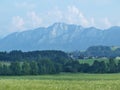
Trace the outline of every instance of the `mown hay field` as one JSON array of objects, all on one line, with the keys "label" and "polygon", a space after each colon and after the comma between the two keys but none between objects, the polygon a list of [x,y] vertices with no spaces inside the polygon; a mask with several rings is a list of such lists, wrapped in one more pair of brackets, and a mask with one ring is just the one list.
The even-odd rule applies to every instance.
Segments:
[{"label": "mown hay field", "polygon": [[0,79],[0,90],[120,90],[120,74],[78,74],[80,73],[76,74],[70,74],[71,73],[67,74],[51,75],[32,76],[1,76]]}]

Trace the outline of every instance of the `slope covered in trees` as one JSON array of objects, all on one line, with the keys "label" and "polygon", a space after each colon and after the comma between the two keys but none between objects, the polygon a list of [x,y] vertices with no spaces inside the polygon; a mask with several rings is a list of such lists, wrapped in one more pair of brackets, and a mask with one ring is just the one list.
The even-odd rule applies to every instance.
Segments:
[{"label": "slope covered in trees", "polygon": [[74,58],[84,59],[85,58],[100,58],[105,57],[111,59],[109,58],[113,58],[120,57],[120,48],[119,47],[115,47],[103,46],[92,46],[86,49],[87,50],[80,52],[82,51],[76,51],[69,54]]}]

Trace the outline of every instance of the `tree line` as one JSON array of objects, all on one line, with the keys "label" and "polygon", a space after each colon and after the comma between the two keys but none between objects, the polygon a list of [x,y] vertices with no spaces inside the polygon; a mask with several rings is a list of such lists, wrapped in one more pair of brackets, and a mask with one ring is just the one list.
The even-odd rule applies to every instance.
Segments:
[{"label": "tree line", "polygon": [[14,62],[15,61],[37,61],[45,59],[49,59],[54,61],[57,62],[63,63],[63,62],[68,60],[71,59],[68,55],[68,54],[62,51],[55,50],[51,50],[39,51],[33,51],[23,52],[19,50],[13,50],[15,51],[5,52],[0,52],[0,61]]},{"label": "tree line", "polygon": [[0,75],[34,75],[49,74],[53,74],[60,73],[62,69],[61,70],[61,65],[56,63],[53,63],[52,61],[45,59],[47,60],[42,60],[38,62],[34,61],[29,61],[29,62],[27,61],[23,62],[19,62],[15,61],[16,62],[11,62],[8,64],[6,64],[0,63]]},{"label": "tree line", "polygon": [[[78,59],[72,59],[70,55],[62,51],[50,50],[46,50],[48,51],[32,51],[26,52],[18,51],[4,52],[0,52],[0,75],[33,75],[50,74],[57,74],[63,72],[68,72],[75,73],[79,72],[84,73],[115,73],[120,72],[120,60],[117,64],[114,59],[115,58],[109,58],[109,62],[105,63],[107,62],[101,61],[102,62],[95,60],[94,63],[92,65],[86,64],[88,63],[82,64],[80,64]],[[99,46],[101,47],[92,47],[92,49],[90,48],[86,51],[87,53],[89,51],[88,55],[86,54],[88,57],[92,55],[98,56],[100,54],[103,56],[105,56],[101,54],[102,53],[107,54],[105,53],[109,51],[105,49],[108,48],[108,47]],[[100,51],[101,52],[96,53],[94,53],[98,51]],[[101,51],[104,50],[104,49],[107,51]],[[83,56],[85,57],[84,54]]]},{"label": "tree line", "polygon": [[119,73],[120,71],[120,61],[116,62],[115,61],[114,59],[109,59],[108,62],[95,60],[93,64],[91,65],[90,65],[87,63],[81,64],[77,61],[73,61],[71,64],[70,62],[66,64],[64,69],[66,73],[67,72],[74,72],[89,73]]},{"label": "tree line", "polygon": [[57,74],[63,72],[67,72],[76,73],[80,72],[81,73],[116,73],[120,72],[120,60],[116,65],[116,61],[115,63],[114,59],[109,59],[109,62],[105,63],[104,61],[97,61],[96,59],[92,65],[86,64],[88,63],[82,64],[80,64],[79,61],[75,60],[70,60],[67,62],[63,64],[54,62],[51,60],[47,59],[45,60],[36,61],[32,61],[18,62],[18,61],[7,63],[9,64],[0,63],[0,75],[33,75],[50,74]]}]

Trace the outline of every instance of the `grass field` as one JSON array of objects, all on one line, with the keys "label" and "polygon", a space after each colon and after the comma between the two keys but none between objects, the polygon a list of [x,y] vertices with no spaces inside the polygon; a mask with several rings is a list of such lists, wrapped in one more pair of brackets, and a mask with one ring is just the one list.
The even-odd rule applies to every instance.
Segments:
[{"label": "grass field", "polygon": [[0,90],[120,90],[120,74],[68,74],[70,73],[66,74],[62,73],[64,74],[54,75],[49,75],[33,76],[1,76],[0,79]]}]

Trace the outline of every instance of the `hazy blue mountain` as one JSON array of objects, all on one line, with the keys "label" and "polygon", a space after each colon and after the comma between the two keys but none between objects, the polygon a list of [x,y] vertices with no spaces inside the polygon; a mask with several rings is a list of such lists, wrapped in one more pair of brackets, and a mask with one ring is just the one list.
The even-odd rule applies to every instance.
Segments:
[{"label": "hazy blue mountain", "polygon": [[67,51],[78,50],[84,50],[90,46],[97,45],[115,46],[120,46],[120,27],[115,26],[105,30],[101,30],[93,27],[87,28],[85,28],[81,26],[69,24],[61,23],[56,23],[46,28],[43,27],[32,30],[25,31],[23,32],[19,32],[13,33],[0,40],[0,50],[8,50],[6,51],[15,50],[21,50],[25,51],[34,50],[63,50]]}]

